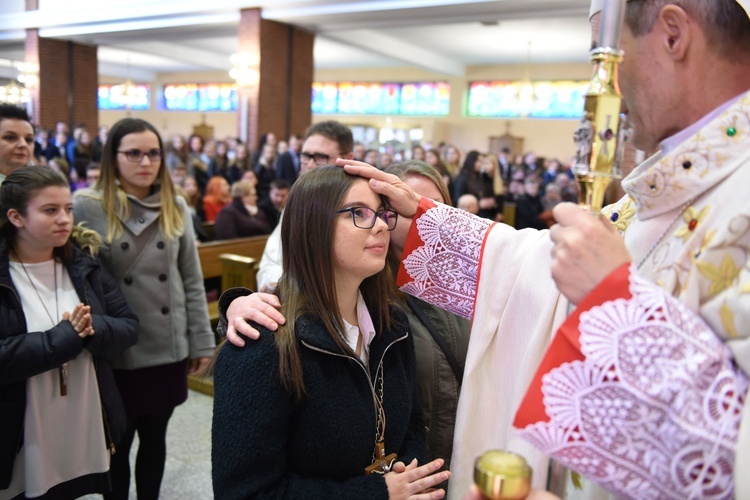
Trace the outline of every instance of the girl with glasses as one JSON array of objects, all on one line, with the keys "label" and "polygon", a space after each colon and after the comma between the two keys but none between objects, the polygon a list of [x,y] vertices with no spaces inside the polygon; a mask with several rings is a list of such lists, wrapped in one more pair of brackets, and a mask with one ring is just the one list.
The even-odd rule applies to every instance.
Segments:
[{"label": "girl with glasses", "polygon": [[[442,459],[420,466],[424,450],[424,427],[416,395],[413,344],[404,313],[393,307],[395,287],[386,265],[390,233],[398,218],[362,179],[346,174],[340,167],[318,167],[299,178],[290,192],[281,229],[284,271],[277,290],[287,322],[275,333],[256,325],[261,333],[259,341],[246,350],[227,343],[218,354],[214,371],[215,389],[212,457],[215,498],[251,498],[262,494],[290,498],[406,498],[423,492],[450,477],[448,472],[435,473],[442,465]],[[443,490],[427,491],[422,498],[442,498]]]},{"label": "girl with glasses", "polygon": [[92,231],[73,226],[71,191],[65,177],[48,167],[23,167],[10,174],[0,188],[0,409],[0,498],[75,498],[90,493],[110,492],[110,458],[125,429],[125,414],[112,375],[110,362],[136,343],[138,319],[128,306],[113,277],[95,256],[100,240]]},{"label": "girl with glasses", "polygon": [[75,218],[101,234],[105,241],[101,256],[116,278],[129,303],[140,319],[139,342],[115,361],[115,377],[124,401],[128,419],[127,431],[113,459],[112,470],[114,492],[106,498],[127,499],[130,480],[129,452],[136,430],[139,437],[139,448],[136,460],[136,486],[138,499],[158,499],[166,455],[165,432],[174,408],[187,399],[187,372],[196,373],[204,367],[215,345],[209,322],[203,281],[189,209],[184,199],[176,195],[162,154],[163,146],[157,130],[149,123],[140,119],[126,118],[114,124],[103,150],[100,181],[96,189],[77,192],[74,202]]},{"label": "girl with glasses", "polygon": [[[427,431],[426,459],[430,460],[441,458],[445,459],[445,467],[449,468],[453,447],[454,429],[471,326],[469,321],[413,297],[401,295],[415,346],[418,389]],[[386,171],[399,177],[418,194],[441,203],[451,204],[450,195],[439,173],[432,167],[417,159],[391,165]],[[398,270],[412,219],[405,217],[392,218],[387,211],[382,211],[381,218],[385,217],[394,228],[391,233],[388,258],[392,270]],[[265,303],[278,308],[278,298],[269,294],[255,293],[246,300],[256,309],[250,317],[263,326],[273,328],[283,320],[274,308],[266,308]],[[354,222],[364,227],[372,227],[374,210],[358,207],[344,208],[338,212],[353,212]],[[240,288],[227,291],[226,305],[235,297],[252,292]],[[245,346],[237,341],[243,337],[229,332],[226,339],[238,346]],[[220,330],[226,330],[227,322],[223,317],[219,325]],[[256,342],[248,342],[245,349],[253,349]]]}]

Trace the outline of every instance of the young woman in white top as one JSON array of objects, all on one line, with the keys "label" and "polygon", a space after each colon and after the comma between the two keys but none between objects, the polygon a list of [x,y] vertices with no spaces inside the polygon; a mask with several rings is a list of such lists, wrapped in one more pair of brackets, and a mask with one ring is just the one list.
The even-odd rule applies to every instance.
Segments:
[{"label": "young woman in white top", "polygon": [[97,238],[94,233],[73,227],[71,191],[62,175],[47,167],[23,167],[11,173],[0,188],[0,498],[74,498],[89,493],[107,493],[110,489],[110,456],[125,429],[125,415],[108,363],[137,341],[137,321],[111,275],[95,257]]}]

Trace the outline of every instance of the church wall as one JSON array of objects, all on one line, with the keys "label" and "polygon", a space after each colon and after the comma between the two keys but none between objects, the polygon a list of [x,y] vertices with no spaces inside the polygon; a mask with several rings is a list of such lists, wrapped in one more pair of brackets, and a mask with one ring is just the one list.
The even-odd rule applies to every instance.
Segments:
[{"label": "church wall", "polygon": [[[423,128],[426,140],[436,144],[443,141],[457,145],[464,150],[474,149],[487,151],[490,136],[501,136],[507,132],[525,139],[524,149],[536,152],[538,156],[555,157],[566,160],[575,152],[572,136],[578,120],[500,119],[465,117],[464,104],[470,80],[523,79],[527,72],[526,65],[498,65],[493,66],[468,66],[463,77],[448,77],[419,69],[406,67],[374,68],[318,69],[315,73],[315,81],[391,81],[395,82],[445,80],[451,84],[451,106],[449,115],[444,117],[422,117],[331,115],[315,115],[312,120],[336,119],[350,125],[364,125],[378,127]],[[233,113],[214,112],[210,113],[164,111],[156,108],[160,87],[167,83],[196,82],[224,82],[231,81],[226,73],[219,72],[160,74],[152,83],[152,109],[147,111],[133,111],[130,115],[151,121],[167,136],[174,134],[190,134],[193,125],[199,124],[204,114],[206,123],[214,126],[217,138],[237,133],[237,116]],[[591,65],[582,64],[546,64],[534,65],[528,70],[530,79],[590,79]],[[100,123],[111,124],[127,114],[123,111],[100,111]],[[101,82],[109,82],[103,76]]]}]

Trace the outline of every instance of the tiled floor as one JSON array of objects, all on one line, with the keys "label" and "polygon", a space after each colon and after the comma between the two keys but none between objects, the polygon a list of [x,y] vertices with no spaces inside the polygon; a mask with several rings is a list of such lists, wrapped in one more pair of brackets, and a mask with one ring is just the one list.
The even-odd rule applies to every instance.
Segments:
[{"label": "tiled floor", "polygon": [[[166,468],[161,490],[160,500],[201,500],[213,498],[211,483],[211,437],[212,397],[190,390],[188,399],[184,404],[177,407],[169,424],[167,439],[167,457]],[[131,464],[134,463],[137,444],[137,437],[131,452]],[[130,498],[136,500],[134,480],[131,484]],[[102,498],[98,495],[89,495],[81,498],[90,500]]]}]

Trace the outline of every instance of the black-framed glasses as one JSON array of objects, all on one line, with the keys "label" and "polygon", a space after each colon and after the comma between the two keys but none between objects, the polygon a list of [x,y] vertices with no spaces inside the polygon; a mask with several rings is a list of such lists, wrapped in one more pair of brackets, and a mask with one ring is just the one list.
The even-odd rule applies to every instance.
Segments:
[{"label": "black-framed glasses", "polygon": [[124,151],[118,151],[118,153],[124,154],[126,158],[129,162],[136,163],[141,163],[144,156],[148,156],[149,160],[152,162],[157,162],[161,160],[162,154],[161,149],[155,148],[148,151],[143,151],[136,149],[132,149]]},{"label": "black-framed glasses", "polygon": [[300,158],[302,163],[307,164],[313,159],[316,165],[324,165],[329,164],[331,159],[330,155],[322,153],[316,153],[300,152]]},{"label": "black-framed glasses", "polygon": [[337,214],[348,212],[351,214],[352,220],[355,226],[362,229],[371,229],[375,224],[378,218],[382,219],[386,223],[388,231],[394,230],[396,226],[398,217],[398,213],[393,210],[382,210],[376,211],[368,207],[349,207],[338,211]]}]

